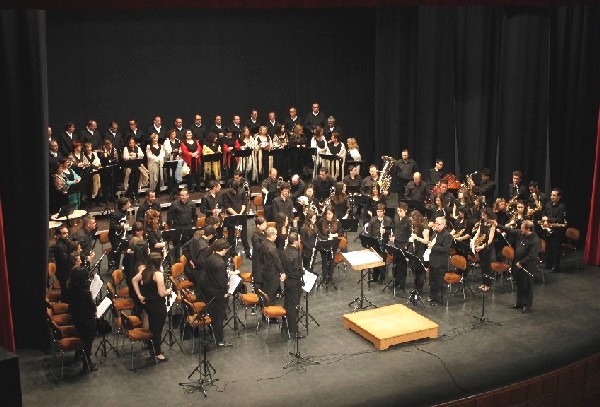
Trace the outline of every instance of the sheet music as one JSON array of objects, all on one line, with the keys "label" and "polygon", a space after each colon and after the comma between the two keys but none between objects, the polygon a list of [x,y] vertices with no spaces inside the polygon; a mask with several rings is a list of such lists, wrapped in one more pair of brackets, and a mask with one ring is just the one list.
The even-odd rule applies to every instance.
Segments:
[{"label": "sheet music", "polygon": [[302,288],[306,293],[310,292],[314,286],[318,276],[315,274],[305,269],[304,268],[304,273],[303,278],[304,284]]},{"label": "sheet music", "polygon": [[177,295],[176,291],[172,291],[171,295],[169,297],[165,297],[167,312],[169,312],[171,307],[175,302],[177,297]]},{"label": "sheet music", "polygon": [[237,274],[232,274],[229,279],[229,286],[228,293],[232,296],[234,292],[242,280],[240,276]]},{"label": "sheet music", "polygon": [[90,284],[90,289],[92,296],[93,299],[96,299],[100,291],[103,286],[103,283],[99,275],[96,273],[93,278]]},{"label": "sheet music", "polygon": [[362,250],[358,251],[348,252],[342,254],[345,259],[352,264],[363,264],[379,262],[383,260],[376,252],[369,250]]},{"label": "sheet music", "polygon": [[97,307],[96,312],[96,318],[99,319],[103,316],[112,304],[112,302],[110,298],[109,297],[105,297]]}]

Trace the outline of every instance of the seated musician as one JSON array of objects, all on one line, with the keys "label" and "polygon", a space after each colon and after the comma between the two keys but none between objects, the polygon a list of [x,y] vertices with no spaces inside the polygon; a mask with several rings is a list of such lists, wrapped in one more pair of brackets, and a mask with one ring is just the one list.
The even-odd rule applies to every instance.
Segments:
[{"label": "seated musician", "polygon": [[500,197],[495,200],[493,207],[493,210],[496,214],[497,223],[502,225],[506,225],[507,224],[509,220],[509,216],[507,212],[507,203],[505,199]]},{"label": "seated musician", "polygon": [[533,218],[539,219],[541,216],[541,212],[544,208],[547,202],[546,194],[539,189],[538,182],[532,180],[529,184],[529,197],[527,202],[528,206],[527,214]]},{"label": "seated musician", "polygon": [[496,186],[494,181],[490,178],[491,174],[490,169],[484,168],[481,172],[481,181],[479,185],[472,185],[472,190],[476,195],[485,197],[485,204],[489,206],[493,204],[494,195]]},{"label": "seated musician", "polygon": [[[387,240],[389,236],[389,231],[393,228],[392,219],[385,215],[386,204],[382,203],[378,203],[376,209],[376,213],[368,222],[366,230],[367,235],[376,238],[380,239],[380,246],[373,248],[385,259],[385,255],[383,251],[383,245]],[[386,270],[385,266],[373,268],[372,277],[372,281],[376,282],[378,281],[383,284],[386,277]]]},{"label": "seated musician", "polygon": [[443,160],[438,158],[435,162],[435,166],[433,168],[429,169],[429,177],[427,181],[427,185],[428,184],[430,188],[432,188],[441,180],[442,176],[442,169],[444,164]]},{"label": "seated musician", "polygon": [[362,179],[359,174],[359,167],[351,165],[349,168],[349,174],[343,178],[343,182],[348,188],[349,192],[355,193],[359,192],[362,184]]},{"label": "seated musician", "polygon": [[157,211],[159,215],[159,223],[162,224],[161,208],[160,204],[156,200],[156,192],[149,189],[146,193],[146,198],[142,204],[138,208],[136,214],[136,221],[146,222],[145,220],[147,213],[150,209]]},{"label": "seated musician", "polygon": [[[244,219],[242,219],[240,235],[241,241],[247,258],[251,256],[250,247],[247,238],[247,222],[245,217],[246,205],[242,188],[237,181],[234,181],[231,186],[223,195],[223,206],[228,216],[244,215]],[[235,227],[233,224],[229,224],[228,229],[228,240],[231,247],[235,247],[236,242]]]},{"label": "seated musician", "polygon": [[350,206],[349,207],[346,191],[346,185],[341,182],[337,182],[334,187],[334,195],[331,201],[331,205],[333,206],[338,219],[338,220],[345,219],[349,216]]},{"label": "seated musician", "polygon": [[370,196],[366,206],[366,213],[368,216],[370,218],[376,215],[378,205],[381,204],[386,205],[386,197],[380,193],[380,186],[375,182],[372,186]]},{"label": "seated musician", "polygon": [[[341,226],[336,217],[334,209],[332,206],[326,206],[324,212],[324,213],[320,221],[317,222],[317,232],[319,240],[325,240],[336,239],[341,231]],[[322,280],[325,285],[329,284],[331,281],[334,269],[334,255],[328,250],[321,250],[322,268]]]},{"label": "seated musician", "polygon": [[457,194],[458,195],[457,199],[456,199],[452,209],[452,217],[456,220],[459,216],[459,212],[463,209],[467,209],[468,213],[470,213],[470,209],[473,204],[471,196],[470,191],[463,187],[460,187]]},{"label": "seated musician", "polygon": [[455,241],[464,241],[468,243],[473,235],[473,231],[474,223],[469,215],[470,213],[468,208],[463,207],[457,210],[457,217],[454,223],[454,227],[451,232],[452,236]]},{"label": "seated musician", "polygon": [[448,181],[443,179],[439,182],[439,192],[441,195],[443,204],[446,210],[450,213],[451,213],[453,207],[455,202],[455,198],[453,194],[448,189]]},{"label": "seated musician", "polygon": [[320,168],[318,177],[314,179],[313,184],[314,192],[316,200],[321,203],[325,201],[331,194],[331,189],[335,184],[334,179],[330,176],[327,168]]},{"label": "seated musician", "polygon": [[413,180],[407,183],[404,193],[404,198],[406,199],[424,202],[430,194],[427,184],[423,181],[419,172],[415,172],[413,175]]},{"label": "seated musician", "polygon": [[[378,171],[376,165],[373,164],[369,166],[369,176],[362,180],[361,192],[366,195],[372,195],[372,189],[374,184],[378,184],[379,176]],[[387,196],[389,191],[384,191],[383,195]]]},{"label": "seated musician", "polygon": [[448,219],[450,218],[450,212],[444,204],[443,199],[443,195],[439,191],[433,198],[434,205],[433,209],[429,218],[429,228],[433,228],[436,218],[441,217]]}]

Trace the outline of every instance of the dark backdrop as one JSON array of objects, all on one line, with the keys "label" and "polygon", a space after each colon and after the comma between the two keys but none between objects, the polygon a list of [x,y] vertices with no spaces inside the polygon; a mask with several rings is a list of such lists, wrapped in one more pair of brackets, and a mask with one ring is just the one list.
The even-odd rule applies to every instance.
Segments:
[{"label": "dark backdrop", "polygon": [[[401,148],[408,147],[424,169],[431,167],[436,156],[446,160],[448,171],[465,173],[486,166],[494,170],[503,194],[513,169],[523,169],[526,179],[544,179],[564,189],[571,223],[585,232],[589,203],[598,103],[599,7],[593,6],[537,8],[481,7],[408,7],[369,9],[269,10],[52,11],[48,12],[47,27],[44,11],[1,12],[0,70],[0,120],[4,126],[4,156],[0,181],[7,242],[7,256],[17,347],[44,347],[47,343],[43,335],[43,295],[47,257],[47,146],[44,126],[50,122],[58,132],[66,120],[75,120],[80,128],[87,118],[96,118],[104,131],[109,120],[117,119],[123,127],[127,118],[136,117],[146,129],[154,113],[162,115],[166,127],[180,114],[188,121],[195,111],[204,114],[206,124],[215,113],[223,114],[227,123],[235,112],[245,116],[252,105],[263,113],[274,108],[282,119],[290,104],[296,104],[304,117],[313,101],[320,101],[324,113],[335,115],[348,136],[358,137],[365,159],[377,162],[382,154],[398,157]],[[48,84],[46,88],[46,55],[48,59]]]}]

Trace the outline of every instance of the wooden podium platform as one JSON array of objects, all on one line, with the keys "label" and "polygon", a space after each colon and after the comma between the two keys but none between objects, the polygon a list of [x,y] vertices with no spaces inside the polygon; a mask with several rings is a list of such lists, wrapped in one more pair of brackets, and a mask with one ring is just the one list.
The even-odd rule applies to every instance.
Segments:
[{"label": "wooden podium platform", "polygon": [[403,305],[397,304],[383,307],[344,315],[344,327],[354,331],[366,339],[373,343],[378,350],[386,350],[390,346],[398,344],[426,338],[437,338],[439,326],[435,323],[417,313]]}]

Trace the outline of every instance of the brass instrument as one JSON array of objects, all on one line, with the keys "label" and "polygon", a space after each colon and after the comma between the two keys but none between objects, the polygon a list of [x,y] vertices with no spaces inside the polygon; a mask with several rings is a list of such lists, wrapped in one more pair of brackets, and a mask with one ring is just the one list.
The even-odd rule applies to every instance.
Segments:
[{"label": "brass instrument", "polygon": [[458,231],[459,232],[453,231],[451,234],[454,240],[460,237],[465,234],[466,230],[466,228],[464,228]]},{"label": "brass instrument", "polygon": [[330,196],[325,199],[323,205],[323,209],[324,211],[325,207],[330,206],[332,201],[335,194],[335,186],[332,186],[330,190]]},{"label": "brass instrument", "polygon": [[377,182],[379,186],[381,194],[387,193],[391,184],[391,170],[397,160],[391,157],[387,156],[381,156],[384,163],[382,170],[380,172],[380,176]]}]

